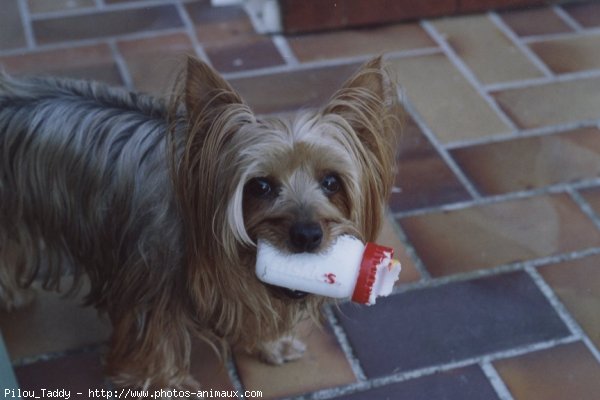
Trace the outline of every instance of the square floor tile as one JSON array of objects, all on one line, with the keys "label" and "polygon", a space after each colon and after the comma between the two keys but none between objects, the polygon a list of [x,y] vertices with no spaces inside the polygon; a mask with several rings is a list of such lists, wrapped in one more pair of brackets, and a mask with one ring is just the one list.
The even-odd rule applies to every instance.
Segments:
[{"label": "square floor tile", "polygon": [[397,162],[397,172],[395,184],[395,191],[391,194],[390,207],[393,212],[399,212],[435,206],[467,200],[471,198],[466,190],[429,140],[411,118],[407,117],[399,137],[399,148]]},{"label": "square floor tile", "polygon": [[494,365],[515,400],[538,400],[595,399],[600,391],[600,365],[583,344],[578,342],[527,354],[519,357],[496,361]]},{"label": "square floor tile", "polygon": [[371,378],[453,362],[512,348],[568,336],[569,331],[530,277],[525,272],[516,272],[402,293],[378,300],[377,305],[372,307],[344,304],[337,313],[355,354],[367,376]]},{"label": "square floor tile", "polygon": [[400,219],[399,223],[430,273],[436,277],[459,273],[584,249],[600,245],[600,233],[592,222],[566,194],[559,194],[506,201],[471,207],[464,209],[434,213]]},{"label": "square floor tile", "polygon": [[471,16],[446,18],[432,22],[435,29],[442,34],[456,53],[473,72],[480,82],[484,84],[536,78],[543,75],[528,58],[518,48],[494,23],[487,15],[475,15]]},{"label": "square floor tile", "polygon": [[186,66],[186,56],[194,54],[193,46],[188,36],[182,33],[155,37],[148,39],[129,40],[118,42],[118,48],[126,63],[135,88],[141,91],[167,96],[171,93],[175,81],[178,75]]},{"label": "square floor tile", "polygon": [[71,47],[63,49],[38,51],[11,56],[0,56],[0,64],[6,72],[16,75],[36,75],[40,74],[74,78],[96,80],[115,85],[122,85],[122,80],[111,51],[107,45],[103,44],[96,45]]},{"label": "square floor tile", "polygon": [[587,2],[573,2],[573,4],[567,4],[562,7],[568,12],[567,13],[585,28],[592,28],[600,26],[600,4],[594,1]]},{"label": "square floor tile", "polygon": [[570,313],[584,330],[596,347],[600,349],[600,284],[600,256],[591,256],[576,260],[542,267],[538,270]]},{"label": "square floor tile", "polygon": [[246,390],[260,390],[263,394],[264,398],[271,399],[294,395],[326,388],[338,386],[355,382],[356,379],[345,356],[331,331],[327,327],[319,328],[309,321],[305,321],[298,329],[296,334],[307,346],[307,351],[301,359],[278,366],[267,365],[257,359],[242,352],[236,352],[235,358],[239,373]]},{"label": "square floor tile", "polygon": [[423,117],[424,121],[443,144],[451,143],[455,141],[483,138],[499,134],[505,134],[509,132],[509,128],[471,85],[443,54],[431,55],[390,60],[390,69],[394,74],[395,81],[403,88],[407,98],[413,103],[418,113]]},{"label": "square floor tile", "polygon": [[29,9],[31,13],[35,14],[37,13],[52,12],[68,10],[72,10],[84,8],[92,8],[96,6],[95,1],[93,0],[27,0]]},{"label": "square floor tile", "polygon": [[556,39],[531,43],[530,46],[534,53],[556,74],[578,72],[582,71],[600,69],[600,52],[596,49],[600,48],[600,34],[594,35],[583,35],[560,39]]},{"label": "square floor tile", "polygon": [[600,176],[600,130],[596,128],[584,128],[556,134],[524,138],[517,138],[500,142],[454,149],[451,154],[459,166],[480,192],[486,195],[493,195],[516,191],[533,189],[561,183],[566,183],[586,179],[592,179]]},{"label": "square floor tile", "polygon": [[421,48],[431,48],[437,46],[421,27],[415,23],[410,23],[366,29],[337,31],[306,35],[288,37],[288,43],[297,58],[303,62],[325,59],[338,58],[366,55],[376,55],[388,52]]},{"label": "square floor tile", "polygon": [[516,124],[520,128],[529,129],[588,120],[598,120],[598,110],[600,106],[600,78],[592,77],[588,78],[538,85],[506,90],[492,93],[499,105]]},{"label": "square floor tile", "polygon": [[32,24],[33,33],[38,43],[43,44],[74,40],[79,40],[114,36],[139,32],[184,27],[176,8],[172,5],[154,6],[144,7],[137,9],[129,9],[114,11],[106,11],[76,16],[67,16],[54,18],[34,20]]},{"label": "square floor tile", "polygon": [[245,78],[239,78],[230,80],[231,85],[238,90],[247,103],[259,114],[295,111],[299,109],[323,105],[360,66],[356,64],[325,67],[264,75]]},{"label": "square floor tile", "polygon": [[595,213],[600,217],[600,187],[596,187],[598,186],[585,189],[581,190],[580,193],[583,197],[590,205]]},{"label": "square floor tile", "polygon": [[232,42],[212,43],[205,46],[204,49],[214,67],[222,73],[264,68],[279,65],[285,64],[285,61],[270,38],[258,36],[254,36]]},{"label": "square floor tile", "polygon": [[569,25],[567,25],[551,7],[534,8],[509,11],[500,14],[503,20],[518,36],[529,36],[550,34],[563,33],[572,31]]},{"label": "square floor tile", "polygon": [[68,355],[47,361],[41,361],[31,364],[15,368],[15,373],[21,390],[35,391],[37,396],[44,399],[54,397],[67,397],[43,395],[42,389],[53,390],[65,389],[71,392],[71,398],[92,398],[89,394],[89,390],[95,391],[105,389],[102,363],[100,354],[96,352],[86,352],[72,355]]},{"label": "square floor tile", "polygon": [[447,400],[494,400],[498,399],[497,395],[482,371],[474,365],[464,368],[446,371],[427,376],[387,385],[355,394],[340,397],[335,399],[344,400],[402,399],[419,400],[436,400],[440,399]]}]

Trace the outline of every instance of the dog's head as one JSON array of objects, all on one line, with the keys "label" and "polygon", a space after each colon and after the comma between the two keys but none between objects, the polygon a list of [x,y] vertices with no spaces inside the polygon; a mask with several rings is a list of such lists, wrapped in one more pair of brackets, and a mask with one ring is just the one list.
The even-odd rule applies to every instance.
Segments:
[{"label": "dog's head", "polygon": [[187,111],[188,127],[176,169],[176,182],[187,222],[188,249],[193,254],[215,264],[217,279],[224,279],[223,270],[231,269],[231,263],[240,264],[244,272],[236,271],[235,275],[248,277],[253,271],[253,257],[257,240],[267,240],[285,252],[319,252],[327,248],[340,234],[351,234],[365,241],[373,241],[379,230],[393,179],[395,143],[397,123],[395,89],[382,64],[381,58],[377,58],[364,65],[320,110],[302,112],[295,116],[256,116],[243,101],[239,94],[206,64],[189,58],[182,97]]}]

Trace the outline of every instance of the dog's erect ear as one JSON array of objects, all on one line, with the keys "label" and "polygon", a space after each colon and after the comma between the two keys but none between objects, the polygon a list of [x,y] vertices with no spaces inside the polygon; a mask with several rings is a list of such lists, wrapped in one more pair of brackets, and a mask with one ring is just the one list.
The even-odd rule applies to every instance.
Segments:
[{"label": "dog's erect ear", "polygon": [[384,215],[386,202],[393,183],[394,175],[396,145],[400,127],[399,118],[399,109],[395,87],[383,65],[382,57],[378,57],[368,62],[357,71],[332,98],[322,111],[323,115],[332,119],[333,124],[338,127],[346,138],[362,174],[360,204],[356,204],[357,214],[355,219],[366,240],[375,240]]},{"label": "dog's erect ear", "polygon": [[193,57],[188,57],[185,82],[185,104],[189,114],[193,114],[201,112],[207,108],[225,106],[229,104],[239,104],[243,103],[242,99],[232,87],[215,71],[210,66],[198,59]]},{"label": "dog's erect ear", "polygon": [[[341,116],[350,123],[358,134],[367,134],[364,129],[370,130],[366,125],[382,122],[382,118],[394,117],[397,112],[397,99],[394,85],[383,65],[382,57],[380,56],[366,63],[353,75],[333,97],[325,109],[324,113],[334,113]],[[368,137],[362,137],[363,140],[368,140]],[[378,132],[384,135],[385,132]]]}]

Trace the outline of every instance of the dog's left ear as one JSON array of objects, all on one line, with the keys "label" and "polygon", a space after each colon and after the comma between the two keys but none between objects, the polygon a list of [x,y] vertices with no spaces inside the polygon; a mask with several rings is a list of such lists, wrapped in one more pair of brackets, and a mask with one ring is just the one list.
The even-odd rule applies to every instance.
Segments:
[{"label": "dog's left ear", "polygon": [[383,64],[382,57],[378,57],[363,65],[344,85],[333,97],[323,110],[323,115],[332,117],[348,139],[361,173],[361,187],[363,192],[356,206],[356,221],[366,240],[375,240],[385,212],[386,203],[393,184],[395,169],[395,156],[400,126],[400,109],[394,84]]},{"label": "dog's left ear", "polygon": [[237,92],[215,71],[208,65],[202,61],[193,57],[189,57],[187,61],[184,98],[186,107],[188,114],[193,115],[211,109],[234,104],[242,104],[243,101]]}]

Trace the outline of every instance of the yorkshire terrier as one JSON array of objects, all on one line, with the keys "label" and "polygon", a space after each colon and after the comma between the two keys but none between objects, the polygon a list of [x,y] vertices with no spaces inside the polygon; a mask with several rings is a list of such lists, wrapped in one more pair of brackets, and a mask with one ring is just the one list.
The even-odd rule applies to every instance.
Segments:
[{"label": "yorkshire terrier", "polygon": [[160,99],[93,82],[48,78],[15,79],[0,73],[0,305],[10,310],[30,301],[29,285],[39,280],[45,289],[58,291],[62,277],[72,277],[74,291],[88,281],[87,303],[106,313],[114,327],[105,361],[107,373],[118,386],[142,388],[178,388],[196,386],[189,374],[191,342],[194,336],[215,344],[232,343],[274,365],[300,357],[305,347],[293,335],[295,324],[306,315],[317,315],[324,298],[261,284],[254,274],[257,239],[267,240],[285,252],[323,252],[341,235],[349,234],[366,241],[376,240],[393,180],[398,116],[395,88],[379,57],[365,64],[321,109],[302,112],[295,116],[256,116],[227,82],[203,62],[191,57],[170,99]]}]

